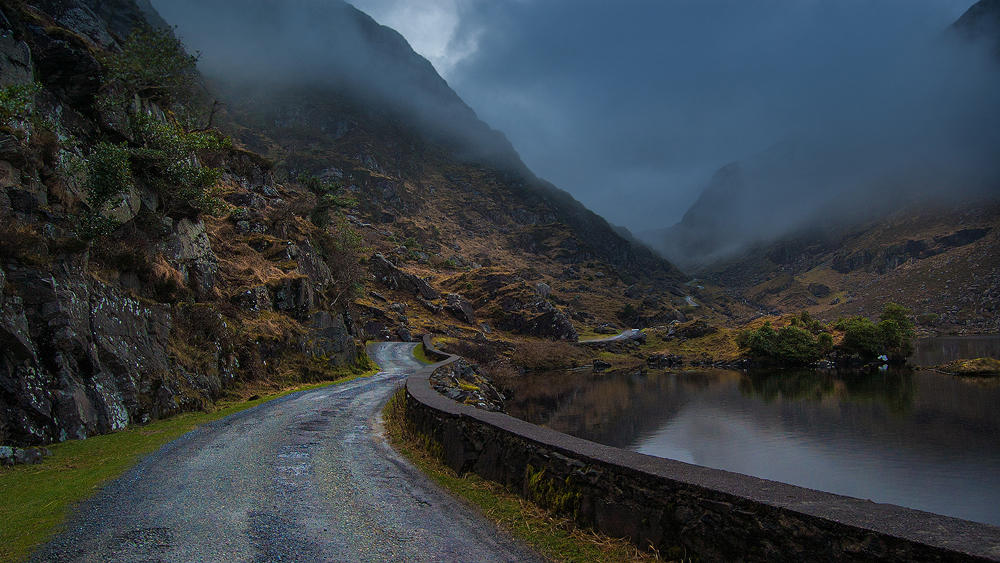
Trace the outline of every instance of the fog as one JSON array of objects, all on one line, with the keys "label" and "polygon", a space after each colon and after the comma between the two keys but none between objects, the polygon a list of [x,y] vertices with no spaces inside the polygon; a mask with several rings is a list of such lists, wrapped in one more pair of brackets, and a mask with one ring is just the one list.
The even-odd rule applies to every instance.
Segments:
[{"label": "fog", "polygon": [[424,132],[476,158],[486,158],[505,166],[518,161],[507,139],[480,121],[474,112],[452,91],[427,60],[415,53],[399,33],[382,26],[350,5],[339,0],[153,0],[152,5],[169,24],[177,26],[176,32],[190,52],[199,53],[199,69],[211,79],[227,84],[227,92],[274,93],[302,87],[320,87],[347,93],[376,111],[387,106],[403,117],[414,119]]},{"label": "fog", "polygon": [[[996,59],[984,50],[962,46],[945,30],[973,4],[973,0],[791,0],[747,1],[469,0],[353,0],[354,5],[401,32],[429,63],[412,55],[400,36],[388,42],[369,25],[352,22],[339,0],[160,0],[153,3],[192,49],[202,51],[201,67],[207,74],[252,77],[257,81],[321,81],[361,85],[445,129],[445,134],[475,139],[495,154],[513,154],[505,139],[475,125],[472,111],[446,88],[449,84],[487,124],[505,133],[529,167],[611,221],[637,232],[667,228],[686,215],[722,238],[712,252],[784,232],[822,215],[864,211],[932,194],[939,197],[996,186],[1000,103]],[[727,200],[690,209],[706,188]],[[428,78],[431,62],[447,81]],[[718,170],[736,161],[739,165],[712,179]]]},{"label": "fog", "polygon": [[906,196],[981,185],[995,163],[997,99],[995,63],[945,40],[945,30],[973,4],[973,0],[837,0],[744,2],[739,0],[606,2],[601,0],[493,2],[470,0],[434,0],[417,4],[400,0],[352,0],[379,20],[394,26],[439,68],[459,94],[491,125],[505,132],[530,167],[612,221],[638,232],[666,227],[680,220],[721,167],[743,160],[740,177],[746,184],[730,206],[742,213],[732,218],[719,209],[717,224],[740,228],[747,239],[770,235],[814,217],[817,211],[848,196],[857,197],[846,206],[862,210],[874,204],[872,190]]}]

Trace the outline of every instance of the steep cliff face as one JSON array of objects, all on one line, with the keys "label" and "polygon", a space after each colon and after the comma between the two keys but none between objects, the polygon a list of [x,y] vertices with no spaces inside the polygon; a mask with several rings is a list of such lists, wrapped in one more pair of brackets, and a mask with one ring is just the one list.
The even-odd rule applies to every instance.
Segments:
[{"label": "steep cliff face", "polygon": [[[129,0],[50,0],[38,2],[3,2],[0,26],[0,330],[0,443],[36,444],[115,431],[128,424],[207,407],[243,381],[266,379],[302,381],[325,377],[336,366],[354,363],[358,356],[356,330],[338,294],[346,283],[341,271],[329,266],[337,242],[316,226],[288,213],[286,201],[302,194],[274,182],[271,162],[202,127],[208,115],[202,97],[145,81],[134,43],[144,33],[152,48],[176,47],[169,34],[149,35],[144,14]],[[175,50],[180,85],[192,75],[184,54]]]}]

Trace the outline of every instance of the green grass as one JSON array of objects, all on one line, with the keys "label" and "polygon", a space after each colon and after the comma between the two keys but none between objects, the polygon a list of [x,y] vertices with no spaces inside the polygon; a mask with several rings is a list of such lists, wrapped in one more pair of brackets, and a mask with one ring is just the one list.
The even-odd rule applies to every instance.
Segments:
[{"label": "green grass", "polygon": [[989,358],[980,358],[968,360],[957,360],[949,364],[935,368],[940,371],[954,375],[987,377],[1000,375],[1000,360]]},{"label": "green grass", "polygon": [[0,469],[0,552],[0,563],[21,562],[38,546],[46,541],[58,531],[70,508],[96,493],[103,484],[118,477],[143,457],[184,434],[202,425],[297,391],[315,389],[377,373],[377,368],[367,372],[350,375],[342,379],[288,389],[260,399],[229,404],[220,404],[219,409],[211,413],[200,412],[184,414],[143,426],[131,426],[117,433],[93,437],[85,440],[75,440],[49,446],[53,454],[41,464]]},{"label": "green grass", "polygon": [[572,520],[554,515],[497,484],[485,480],[474,474],[459,476],[430,454],[428,445],[406,429],[404,392],[401,388],[390,400],[383,412],[386,428],[391,442],[397,450],[440,486],[479,510],[488,518],[538,551],[551,561],[567,563],[612,563],[621,562],[648,563],[660,561],[655,555],[639,550],[626,540],[614,539],[577,526]]},{"label": "green grass", "polygon": [[438,362],[430,358],[428,355],[423,343],[419,343],[413,350],[413,354],[416,359],[426,364],[433,364]]}]

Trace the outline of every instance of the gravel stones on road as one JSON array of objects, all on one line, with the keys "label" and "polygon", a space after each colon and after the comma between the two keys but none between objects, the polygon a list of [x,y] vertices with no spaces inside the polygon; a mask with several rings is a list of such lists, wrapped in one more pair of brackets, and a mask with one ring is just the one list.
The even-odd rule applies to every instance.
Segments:
[{"label": "gravel stones on road", "polygon": [[543,561],[534,552],[497,531],[496,526],[440,489],[394,452],[381,435],[377,416],[386,399],[409,372],[422,366],[412,358],[412,344],[386,343],[374,345],[370,353],[385,370],[372,378],[292,395],[217,421],[185,436],[153,454],[77,509],[64,532],[32,555],[31,562],[224,562],[445,561],[468,562]]}]

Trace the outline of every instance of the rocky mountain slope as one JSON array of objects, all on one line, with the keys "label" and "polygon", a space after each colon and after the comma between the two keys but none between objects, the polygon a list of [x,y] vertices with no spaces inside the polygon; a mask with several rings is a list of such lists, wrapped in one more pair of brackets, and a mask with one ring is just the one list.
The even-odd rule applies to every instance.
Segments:
[{"label": "rocky mountain slope", "polygon": [[186,410],[205,408],[251,383],[279,385],[330,378],[365,365],[359,346],[367,338],[407,339],[424,330],[478,338],[535,337],[570,340],[603,324],[662,321],[694,314],[691,303],[702,298],[678,270],[652,253],[621,238],[605,221],[527,170],[502,135],[489,129],[399,37],[346,4],[333,3],[333,28],[346,22],[360,33],[328,35],[365,42],[384,59],[359,69],[368,77],[319,83],[293,80],[240,82],[231,76],[203,76],[146,0],[1,0],[0,5],[0,290],[0,443],[31,444],[91,436]]},{"label": "rocky mountain slope", "polygon": [[886,302],[897,302],[913,310],[919,329],[926,333],[940,332],[955,334],[994,333],[1000,331],[1000,260],[995,251],[1000,238],[1000,203],[994,200],[971,200],[944,210],[938,206],[909,208],[879,219],[838,229],[797,233],[770,244],[756,246],[736,259],[720,262],[702,271],[704,277],[733,290],[763,314],[807,310],[815,317],[827,321],[850,315],[876,316]]},{"label": "rocky mountain slope", "polygon": [[0,441],[27,444],[86,437],[187,410],[205,408],[241,382],[252,380],[304,381],[332,376],[336,366],[353,364],[358,356],[355,328],[343,303],[333,298],[348,279],[333,268],[336,241],[306,220],[269,211],[260,216],[260,226],[285,235],[278,249],[263,232],[236,234],[234,220],[242,212],[228,200],[276,201],[296,194],[273,183],[272,163],[195,122],[205,122],[204,99],[191,88],[193,62],[170,35],[137,31],[147,24],[141,11],[130,1],[3,2],[0,45],[0,213],[3,217],[0,240],[0,339]]},{"label": "rocky mountain slope", "polygon": [[[428,282],[440,298],[395,289],[409,284],[376,284],[376,294],[360,298],[358,317],[370,338],[431,331],[470,335],[495,328],[520,335],[574,339],[578,331],[623,321],[616,315],[627,300],[640,307],[647,296],[646,318],[675,319],[678,307],[688,307],[685,275],[646,248],[620,236],[605,220],[588,210],[567,193],[532,175],[500,133],[488,129],[453,93],[430,66],[405,45],[395,31],[376,25],[368,16],[345,4],[329,3],[309,20],[322,22],[323,37],[355,36],[363,28],[361,58],[372,62],[361,87],[336,80],[312,80],[285,73],[250,78],[221,71],[208,77],[215,93],[227,101],[218,122],[237,139],[275,162],[279,176],[287,182],[309,176],[354,203],[343,208],[344,217],[363,237],[367,255],[379,253],[402,272],[389,277],[415,276]],[[302,44],[302,50],[327,52],[327,43]],[[473,314],[449,315],[450,300]],[[280,22],[262,30],[278,36],[286,32]],[[396,99],[396,91],[414,92],[418,101]],[[386,62],[380,58],[402,47],[407,51]],[[451,116],[443,123],[435,118],[445,113]],[[375,278],[387,277],[380,265]],[[334,57],[330,66],[347,65]],[[382,257],[368,263],[384,265]]]}]

